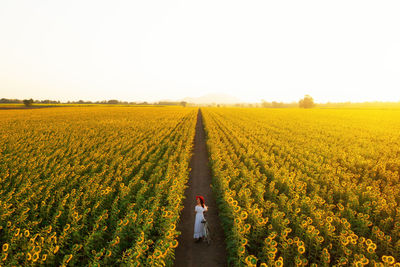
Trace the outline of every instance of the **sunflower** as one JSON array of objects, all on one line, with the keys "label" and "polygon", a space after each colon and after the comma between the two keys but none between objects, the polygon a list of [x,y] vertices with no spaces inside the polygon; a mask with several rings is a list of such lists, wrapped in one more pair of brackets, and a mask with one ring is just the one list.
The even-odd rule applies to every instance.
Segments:
[{"label": "sunflower", "polygon": [[39,252],[35,252],[37,253],[34,253],[32,257],[32,261],[35,262],[39,259]]},{"label": "sunflower", "polygon": [[256,266],[257,262],[257,258],[254,256],[252,255],[250,255],[246,257],[245,260],[246,264],[249,266]]},{"label": "sunflower", "polygon": [[369,260],[366,258],[365,257],[361,258],[360,262],[361,261],[363,265],[365,265],[369,264]]},{"label": "sunflower", "polygon": [[179,244],[177,240],[172,240],[174,241],[170,241],[172,242],[170,243],[172,248],[176,248],[178,245]]},{"label": "sunflower", "polygon": [[64,231],[68,231],[70,228],[70,224],[66,224],[65,228],[64,226]]},{"label": "sunflower", "polygon": [[275,257],[275,253],[271,252],[267,252],[269,253],[267,255],[270,260],[273,260]]},{"label": "sunflower", "polygon": [[6,261],[8,254],[9,253],[4,253],[4,255],[2,259],[2,261]]},{"label": "sunflower", "polygon": [[156,249],[154,252],[154,257],[157,259],[161,257],[162,256],[162,252],[160,250]]},{"label": "sunflower", "polygon": [[340,240],[340,241],[344,247],[345,246],[349,243],[349,240],[345,237],[341,237]]},{"label": "sunflower", "polygon": [[305,247],[303,246],[299,246],[298,248],[298,252],[301,254],[303,254],[305,251]]},{"label": "sunflower", "polygon": [[20,232],[20,228],[17,228],[15,234],[13,235],[17,237],[18,236]]},{"label": "sunflower", "polygon": [[393,256],[388,256],[387,259],[387,263],[390,264],[394,264],[395,262],[395,260]]},{"label": "sunflower", "polygon": [[71,254],[70,254],[66,261],[67,264],[72,258],[74,256]]}]

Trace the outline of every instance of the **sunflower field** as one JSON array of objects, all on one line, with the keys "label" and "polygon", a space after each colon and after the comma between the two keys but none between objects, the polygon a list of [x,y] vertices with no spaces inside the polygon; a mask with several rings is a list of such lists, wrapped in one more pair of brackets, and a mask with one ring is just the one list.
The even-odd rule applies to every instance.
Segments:
[{"label": "sunflower field", "polygon": [[230,266],[400,266],[400,109],[316,109],[202,108],[213,175],[213,189],[216,194],[222,223],[225,231]]},{"label": "sunflower field", "polygon": [[151,266],[172,265],[175,249],[178,244],[176,226],[183,203],[182,199],[189,172],[189,163],[194,135],[197,110],[192,108],[172,107],[61,107],[35,110],[0,110],[0,266],[98,266],[102,265]]}]

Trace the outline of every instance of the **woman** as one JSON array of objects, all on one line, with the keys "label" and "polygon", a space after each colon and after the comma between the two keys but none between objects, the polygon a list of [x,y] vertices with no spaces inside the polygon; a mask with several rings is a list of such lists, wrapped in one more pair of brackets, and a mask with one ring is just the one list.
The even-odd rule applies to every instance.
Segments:
[{"label": "woman", "polygon": [[204,220],[204,216],[203,212],[206,212],[207,210],[207,206],[205,205],[204,198],[201,196],[196,196],[197,206],[196,204],[195,211],[196,215],[195,219],[194,232],[194,238],[197,243],[205,234],[204,227],[204,223],[203,225],[202,220]]}]

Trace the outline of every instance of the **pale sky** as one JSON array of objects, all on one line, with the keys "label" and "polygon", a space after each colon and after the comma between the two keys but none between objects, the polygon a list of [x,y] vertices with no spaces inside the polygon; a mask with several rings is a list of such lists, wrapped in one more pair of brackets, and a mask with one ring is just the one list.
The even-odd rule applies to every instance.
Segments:
[{"label": "pale sky", "polygon": [[162,99],[180,99],[187,96],[194,97],[212,93],[228,94],[245,101],[296,101],[306,94],[313,96],[316,102],[337,101],[400,101],[400,1],[337,0],[333,1],[266,1],[245,0],[241,1],[200,1],[150,0],[140,1],[64,0],[0,0],[0,98],[71,100],[93,100],[116,99],[130,101],[156,101]]}]

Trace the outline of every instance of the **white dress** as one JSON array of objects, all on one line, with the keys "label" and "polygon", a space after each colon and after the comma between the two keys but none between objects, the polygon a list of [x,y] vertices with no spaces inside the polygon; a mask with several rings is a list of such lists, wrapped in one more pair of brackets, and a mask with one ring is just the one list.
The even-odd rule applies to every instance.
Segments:
[{"label": "white dress", "polygon": [[199,238],[204,236],[205,235],[204,228],[204,224],[200,222],[204,219],[204,215],[203,212],[208,210],[206,205],[204,209],[202,206],[198,206],[196,205],[195,209],[196,213],[194,229],[194,238]]}]

